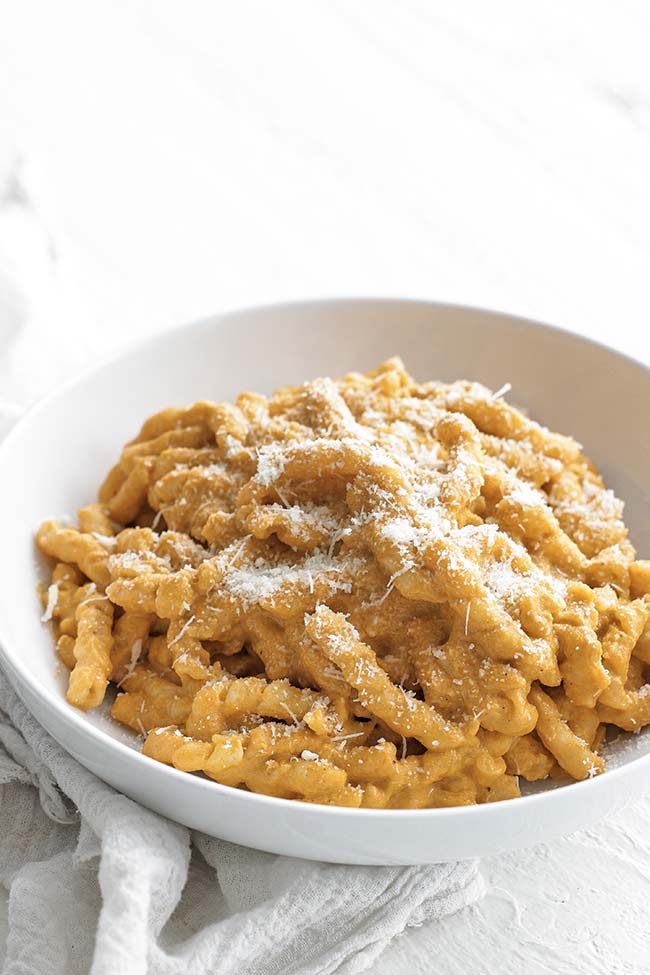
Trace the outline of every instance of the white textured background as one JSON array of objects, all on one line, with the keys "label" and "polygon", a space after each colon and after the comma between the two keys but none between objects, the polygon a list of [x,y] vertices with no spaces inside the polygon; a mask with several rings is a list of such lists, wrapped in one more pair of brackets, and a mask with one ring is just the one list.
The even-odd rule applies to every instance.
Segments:
[{"label": "white textured background", "polygon": [[[305,296],[372,294],[437,298],[491,306],[569,326],[650,361],[650,6],[645,0],[435,3],[430,0],[153,1],[9,0],[0,9],[0,398],[24,406],[55,384],[136,337],[227,307]],[[482,904],[443,923],[409,933],[385,953],[375,973],[466,975],[647,975],[650,967],[650,799],[595,830],[527,852],[485,862],[490,891]]]}]

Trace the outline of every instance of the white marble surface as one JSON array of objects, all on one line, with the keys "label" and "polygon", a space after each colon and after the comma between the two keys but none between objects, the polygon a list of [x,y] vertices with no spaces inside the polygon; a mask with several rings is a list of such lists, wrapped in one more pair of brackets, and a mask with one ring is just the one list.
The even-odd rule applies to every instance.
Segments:
[{"label": "white marble surface", "polygon": [[[138,336],[226,307],[305,296],[372,294],[430,297],[498,307],[569,326],[650,361],[650,7],[642,0],[576,0],[572,4],[407,0],[185,2],[128,0],[23,0],[0,11],[0,399],[24,406],[55,384]],[[650,970],[650,799],[590,832],[484,864],[490,888],[484,903],[445,922],[411,932],[386,952],[375,972],[465,975],[573,973],[639,975]]]}]

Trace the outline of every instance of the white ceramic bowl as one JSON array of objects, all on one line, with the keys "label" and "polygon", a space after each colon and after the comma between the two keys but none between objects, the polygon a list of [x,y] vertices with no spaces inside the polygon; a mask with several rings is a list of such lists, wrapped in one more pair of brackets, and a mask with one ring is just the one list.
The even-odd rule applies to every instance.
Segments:
[{"label": "white ceramic bowl", "polygon": [[336,862],[375,864],[432,862],[471,857],[524,846],[580,828],[612,812],[650,786],[650,734],[633,735],[611,748],[609,771],[591,781],[538,791],[519,799],[478,807],[419,811],[339,809],[265,797],[233,789],[172,769],[140,755],[137,741],[103,713],[85,714],[70,707],[64,697],[64,675],[57,673],[50,631],[39,622],[40,610],[35,591],[40,566],[32,539],[35,527],[47,516],[70,513],[93,498],[103,475],[144,417],[163,406],[201,399],[228,400],[245,388],[270,394],[274,387],[326,374],[338,376],[351,369],[367,369],[398,353],[419,380],[471,378],[496,388],[508,380],[514,385],[510,398],[548,426],[575,436],[600,466],[607,481],[626,501],[626,518],[641,555],[650,556],[650,456],[647,427],[650,398],[650,370],[613,351],[566,332],[500,314],[460,307],[403,301],[342,300],[278,306],[226,314],[159,337],[60,390],[26,415],[0,448],[0,510],[2,514],[2,585],[0,589],[1,661],[14,686],[33,714],[70,754],[108,783],[159,813],[194,828],[231,841],[277,853]]}]

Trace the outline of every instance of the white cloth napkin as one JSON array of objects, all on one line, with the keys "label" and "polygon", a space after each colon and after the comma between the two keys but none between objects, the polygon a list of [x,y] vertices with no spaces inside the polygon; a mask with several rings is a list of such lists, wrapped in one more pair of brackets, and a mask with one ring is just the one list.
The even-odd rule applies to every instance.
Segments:
[{"label": "white cloth napkin", "polygon": [[[45,732],[21,703],[0,669],[0,881],[9,892],[9,925],[4,975],[203,975],[350,975],[369,969],[387,944],[408,927],[438,920],[481,898],[484,889],[477,862],[408,867],[349,867],[289,859],[243,848],[190,831],[147,810],[117,792],[79,765]],[[0,409],[0,429],[7,429],[15,411]]]}]

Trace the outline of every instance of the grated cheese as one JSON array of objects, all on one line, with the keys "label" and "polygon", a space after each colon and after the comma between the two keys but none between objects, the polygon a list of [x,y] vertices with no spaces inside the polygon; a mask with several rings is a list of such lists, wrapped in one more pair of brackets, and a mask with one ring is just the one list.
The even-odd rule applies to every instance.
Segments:
[{"label": "grated cheese", "polygon": [[54,582],[47,588],[47,603],[44,611],[41,617],[41,622],[48,622],[52,619],[54,610],[55,610],[58,598],[59,587],[58,583]]},{"label": "grated cheese", "polygon": [[498,399],[502,397],[512,390],[512,385],[510,382],[506,382],[496,391],[492,395],[492,399]]},{"label": "grated cheese", "polygon": [[196,619],[193,614],[186,622],[183,626],[179,632],[173,639],[169,641],[168,646],[170,647],[174,645],[180,641],[187,631],[192,623]]},{"label": "grated cheese", "polygon": [[142,651],[143,642],[142,639],[138,639],[132,644],[131,651],[130,660],[124,675],[121,680],[117,684],[118,689],[133,673]]},{"label": "grated cheese", "polygon": [[117,544],[117,539],[113,536],[105,535],[95,531],[93,531],[92,534],[98,541],[107,548],[114,548]]}]

